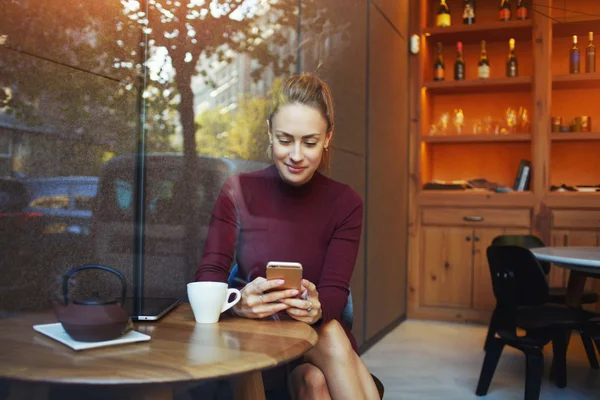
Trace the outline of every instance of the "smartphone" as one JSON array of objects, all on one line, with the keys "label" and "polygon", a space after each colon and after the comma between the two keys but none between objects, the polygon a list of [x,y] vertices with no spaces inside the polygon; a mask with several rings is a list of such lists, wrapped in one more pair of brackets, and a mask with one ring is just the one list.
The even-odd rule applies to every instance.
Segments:
[{"label": "smartphone", "polygon": [[266,279],[269,280],[282,279],[286,282],[281,286],[276,289],[278,290],[283,289],[301,289],[302,271],[302,264],[295,262],[269,262],[266,267]]}]

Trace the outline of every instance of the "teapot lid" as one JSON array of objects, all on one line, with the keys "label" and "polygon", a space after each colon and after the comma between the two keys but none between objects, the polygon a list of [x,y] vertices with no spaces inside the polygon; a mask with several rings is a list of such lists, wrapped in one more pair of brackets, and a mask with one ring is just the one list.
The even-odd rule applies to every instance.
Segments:
[{"label": "teapot lid", "polygon": [[75,304],[84,305],[103,305],[116,304],[117,300],[116,299],[108,300],[101,299],[99,296],[99,292],[95,291],[97,292],[92,292],[92,294],[91,298],[87,299],[74,299],[71,301]]}]

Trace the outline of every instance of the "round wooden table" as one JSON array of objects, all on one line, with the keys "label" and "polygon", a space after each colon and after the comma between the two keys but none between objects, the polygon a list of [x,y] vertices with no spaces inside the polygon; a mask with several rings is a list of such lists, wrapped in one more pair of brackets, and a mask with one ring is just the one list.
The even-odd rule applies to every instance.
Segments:
[{"label": "round wooden table", "polygon": [[554,263],[558,267],[569,269],[570,273],[568,282],[566,303],[570,306],[578,308],[581,304],[581,297],[584,291],[585,283],[587,277],[600,278],[600,247],[542,247],[530,249],[538,260]]},{"label": "round wooden table", "polygon": [[183,304],[155,323],[135,323],[135,330],[152,336],[150,341],[86,350],[76,351],[34,330],[32,325],[57,322],[53,312],[30,314],[0,320],[0,378],[9,379],[11,398],[42,398],[48,394],[48,385],[60,384],[93,386],[94,393],[105,391],[110,398],[159,399],[172,399],[176,385],[218,378],[232,377],[236,398],[253,399],[265,399],[261,372],[301,356],[315,345],[318,335],[310,326],[297,321],[254,320],[222,316],[218,324],[196,324],[189,304]]}]

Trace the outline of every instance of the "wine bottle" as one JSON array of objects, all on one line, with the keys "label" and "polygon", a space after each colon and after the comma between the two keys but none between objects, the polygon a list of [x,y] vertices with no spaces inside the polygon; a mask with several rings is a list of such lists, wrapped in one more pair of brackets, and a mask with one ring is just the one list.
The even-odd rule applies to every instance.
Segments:
[{"label": "wine bottle", "polygon": [[509,41],[509,52],[506,69],[506,73],[507,77],[514,77],[518,76],[518,68],[517,59],[515,51],[515,39],[511,38]]},{"label": "wine bottle", "polygon": [[463,22],[465,24],[474,24],[475,22],[475,0],[464,0]]},{"label": "wine bottle", "polygon": [[481,51],[480,56],[478,62],[478,77],[481,79],[488,79],[490,76],[491,69],[488,57],[487,58],[486,43],[483,39],[481,42]]},{"label": "wine bottle", "polygon": [[578,47],[577,46],[578,40],[577,35],[573,35],[573,46],[570,53],[570,73],[572,74],[576,74],[580,73],[580,51]]},{"label": "wine bottle", "polygon": [[465,63],[463,57],[463,46],[462,42],[457,42],[457,58],[455,62],[454,69],[454,80],[464,80],[465,78]]},{"label": "wine bottle", "polygon": [[595,63],[596,59],[595,46],[593,42],[593,32],[589,32],[589,42],[586,51],[586,73],[591,73],[595,72]]},{"label": "wine bottle", "polygon": [[511,18],[511,14],[512,14],[510,2],[509,0],[501,0],[500,8],[499,13],[499,17],[501,21],[509,21]]},{"label": "wine bottle", "polygon": [[440,0],[440,4],[436,17],[436,26],[439,27],[447,27],[451,25],[451,17],[448,5],[446,4],[446,0]]},{"label": "wine bottle", "polygon": [[516,17],[517,19],[524,20],[528,19],[529,15],[529,10],[525,1],[526,0],[518,0],[517,4]]},{"label": "wine bottle", "polygon": [[442,45],[439,41],[437,44],[437,56],[433,66],[433,81],[443,81],[445,78],[445,66],[442,51]]}]

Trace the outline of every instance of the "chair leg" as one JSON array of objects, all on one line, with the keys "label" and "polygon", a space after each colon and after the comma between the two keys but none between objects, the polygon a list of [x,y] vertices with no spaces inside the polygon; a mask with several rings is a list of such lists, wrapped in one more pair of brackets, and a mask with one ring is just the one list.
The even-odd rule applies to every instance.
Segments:
[{"label": "chair leg", "polygon": [[596,355],[596,351],[593,344],[592,339],[588,334],[584,332],[580,332],[580,336],[584,346],[588,359],[590,365],[592,369],[599,369],[598,361]]},{"label": "chair leg", "polygon": [[555,383],[557,387],[562,388],[566,387],[567,383],[566,359],[567,345],[567,337],[564,333],[558,335],[552,340],[553,354],[553,361],[552,361],[554,376]]},{"label": "chair leg", "polygon": [[528,349],[526,352],[526,372],[525,395],[525,400],[538,400],[539,398],[543,374],[544,362],[543,352],[539,349]]},{"label": "chair leg", "polygon": [[488,351],[488,349],[490,342],[494,339],[497,328],[496,327],[497,323],[496,322],[497,317],[496,316],[496,309],[494,309],[494,311],[491,317],[490,322],[488,329],[484,346],[484,351]]},{"label": "chair leg", "polygon": [[485,396],[487,393],[503,349],[505,345],[503,339],[492,338],[488,344],[488,348],[486,352],[478,384],[476,390],[476,396]]}]

